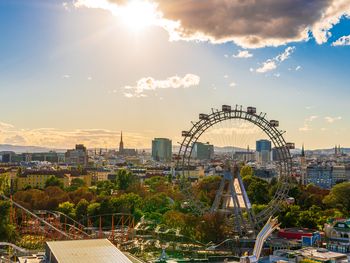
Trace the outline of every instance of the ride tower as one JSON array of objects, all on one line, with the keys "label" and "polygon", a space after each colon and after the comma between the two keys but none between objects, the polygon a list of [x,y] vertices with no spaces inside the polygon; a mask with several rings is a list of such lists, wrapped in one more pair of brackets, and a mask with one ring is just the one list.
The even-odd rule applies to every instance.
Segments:
[{"label": "ride tower", "polygon": [[215,197],[214,201],[210,210],[211,213],[220,212],[218,213],[223,213],[232,224],[233,226],[233,232],[241,236],[250,236],[254,235],[255,221],[255,217],[253,212],[252,207],[245,189],[238,165],[234,163],[233,167],[227,159],[224,169],[221,181]]}]

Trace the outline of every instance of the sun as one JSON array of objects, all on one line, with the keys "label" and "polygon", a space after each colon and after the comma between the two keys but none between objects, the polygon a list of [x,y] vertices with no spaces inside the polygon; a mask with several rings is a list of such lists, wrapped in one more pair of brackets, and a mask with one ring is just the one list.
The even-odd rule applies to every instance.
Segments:
[{"label": "sun", "polygon": [[137,0],[130,2],[119,10],[120,17],[124,24],[128,27],[133,31],[138,31],[146,27],[157,24],[158,15],[155,4],[147,1]]}]

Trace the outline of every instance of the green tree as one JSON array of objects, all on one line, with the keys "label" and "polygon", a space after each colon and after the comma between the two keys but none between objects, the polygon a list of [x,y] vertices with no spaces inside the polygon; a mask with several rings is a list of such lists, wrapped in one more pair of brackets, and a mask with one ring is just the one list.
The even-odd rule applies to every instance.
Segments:
[{"label": "green tree", "polygon": [[55,186],[59,187],[63,189],[64,187],[63,182],[56,177],[56,176],[53,175],[51,176],[46,180],[45,184],[45,188],[51,186]]},{"label": "green tree", "polygon": [[171,209],[171,205],[170,200],[164,193],[157,193],[145,198],[145,199],[143,203],[143,212],[147,213],[151,213],[155,212],[158,213],[163,214],[169,210]]},{"label": "green tree", "polygon": [[77,219],[81,219],[87,216],[88,212],[88,210],[89,202],[87,200],[83,199],[82,198],[76,206],[76,215]]},{"label": "green tree", "polygon": [[13,242],[18,238],[16,230],[14,225],[10,224],[10,208],[11,204],[7,201],[0,201],[0,241],[11,242]]},{"label": "green tree", "polygon": [[241,177],[249,176],[253,176],[254,172],[252,167],[246,165],[244,166],[240,169],[240,173]]},{"label": "green tree", "polygon": [[5,173],[0,175],[0,194],[4,194],[6,195],[10,194],[10,190],[11,188],[10,183],[11,185],[10,177],[8,173]]},{"label": "green tree", "polygon": [[350,214],[350,182],[345,182],[336,185],[332,188],[328,196],[327,196],[323,199],[323,203],[324,203],[328,206],[333,208],[337,208],[344,212],[345,215],[349,216]]},{"label": "green tree", "polygon": [[101,204],[96,202],[89,204],[87,210],[88,216],[95,216],[100,215],[100,210]]},{"label": "green tree", "polygon": [[75,218],[75,213],[74,204],[68,201],[60,204],[59,203],[58,210],[58,211],[67,215],[73,218]]},{"label": "green tree", "polygon": [[129,213],[134,214],[136,209],[140,208],[142,203],[142,198],[138,195],[134,193],[128,193],[122,195],[118,197],[112,197],[111,202],[115,212]]},{"label": "green tree", "polygon": [[161,186],[167,185],[168,183],[166,177],[158,176],[153,176],[153,177],[146,179],[144,183],[146,185],[149,187],[150,192],[154,193],[157,192],[158,188]]},{"label": "green tree", "polygon": [[80,188],[85,186],[85,183],[83,179],[79,178],[75,178],[71,180],[71,183],[67,190],[70,191],[74,191]]},{"label": "green tree", "polygon": [[135,175],[128,171],[124,169],[120,170],[119,169],[116,175],[116,183],[119,190],[125,190],[132,184],[137,182],[137,178]]}]

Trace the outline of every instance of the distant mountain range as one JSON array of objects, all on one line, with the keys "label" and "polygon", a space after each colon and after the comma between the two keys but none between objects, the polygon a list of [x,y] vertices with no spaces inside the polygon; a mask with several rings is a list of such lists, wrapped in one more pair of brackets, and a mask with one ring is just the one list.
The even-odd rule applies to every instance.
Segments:
[{"label": "distant mountain range", "polygon": [[[45,147],[35,146],[24,146],[18,145],[4,144],[0,144],[0,152],[5,151],[12,151],[18,153],[27,153],[25,152],[31,153],[46,152],[53,151],[60,152],[64,152],[67,150],[65,149],[61,149]],[[217,147],[216,145],[214,149],[216,153],[217,152],[221,153],[226,152],[241,151],[245,151],[248,149],[242,148],[229,146],[221,147]],[[321,154],[326,154],[326,155],[335,153],[334,152],[334,148],[329,148],[331,149],[324,149],[306,150],[305,149],[306,153]],[[350,148],[341,148],[341,150],[345,153],[349,154],[350,152]],[[301,153],[301,149],[295,149],[291,151],[294,154],[299,154]],[[179,146],[173,146],[173,152],[175,152],[179,151]],[[151,149],[141,149],[146,151],[150,153]]]},{"label": "distant mountain range", "polygon": [[64,152],[67,150],[65,149],[58,149],[45,147],[35,146],[25,146],[6,144],[0,144],[0,152],[3,151],[12,151],[16,153],[31,153],[46,152],[53,151],[60,152]]}]

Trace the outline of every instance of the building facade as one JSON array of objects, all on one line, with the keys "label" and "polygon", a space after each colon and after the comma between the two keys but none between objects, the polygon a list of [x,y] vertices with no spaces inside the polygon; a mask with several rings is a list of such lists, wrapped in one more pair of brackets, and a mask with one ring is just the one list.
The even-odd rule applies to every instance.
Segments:
[{"label": "building facade", "polygon": [[256,147],[257,161],[262,164],[265,164],[271,161],[271,141],[263,139],[261,140],[256,141]]},{"label": "building facade", "polygon": [[152,142],[152,159],[156,161],[167,162],[171,161],[172,157],[172,142],[170,139],[164,138],[155,138]]},{"label": "building facade", "polygon": [[87,166],[88,162],[88,154],[87,150],[85,146],[81,144],[77,144],[75,148],[76,149],[67,150],[67,152],[65,154],[65,162],[70,165],[75,166],[81,165],[83,166]]},{"label": "building facade", "polygon": [[197,143],[194,143],[193,151],[194,149],[193,155],[192,153],[193,158],[201,160],[209,160],[213,157],[214,153],[214,146],[210,144],[206,143],[196,142]]},{"label": "building facade", "polygon": [[336,252],[345,253],[350,253],[350,219],[346,220],[336,220],[335,222],[328,224],[325,225],[325,233],[328,240],[327,241],[327,248],[332,251]]},{"label": "building facade", "polygon": [[326,189],[330,189],[333,185],[332,168],[333,167],[329,165],[317,164],[312,164],[307,167],[306,172],[306,176],[305,183],[308,184],[313,184],[317,186]]}]

